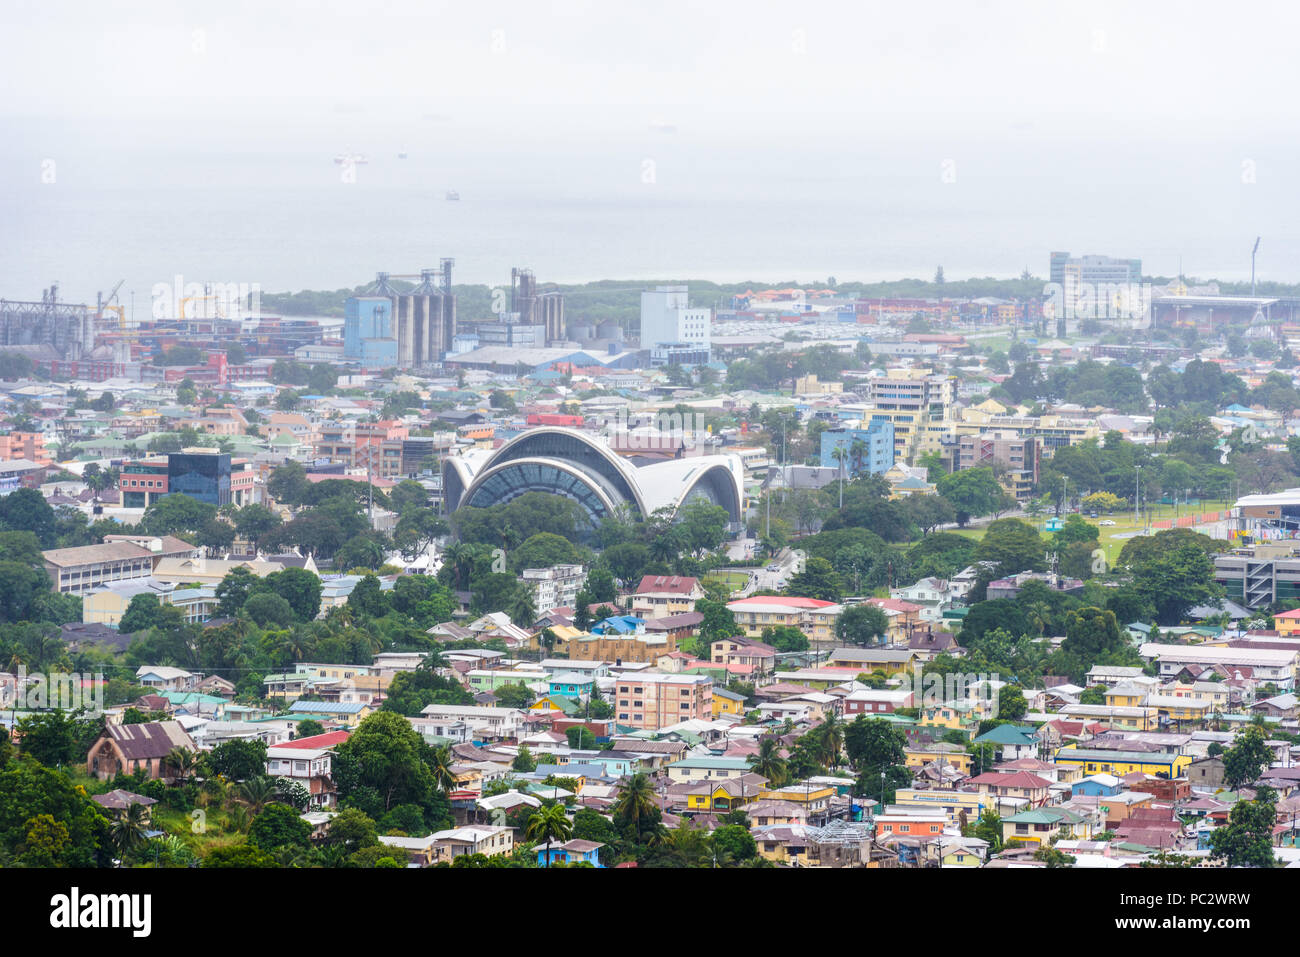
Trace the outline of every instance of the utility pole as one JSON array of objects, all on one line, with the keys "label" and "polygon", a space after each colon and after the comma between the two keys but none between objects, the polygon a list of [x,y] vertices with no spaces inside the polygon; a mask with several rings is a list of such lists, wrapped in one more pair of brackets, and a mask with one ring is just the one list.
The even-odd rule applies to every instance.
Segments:
[{"label": "utility pole", "polygon": [[1140,523],[1140,475],[1141,465],[1135,466],[1136,473],[1135,496],[1135,525]]}]

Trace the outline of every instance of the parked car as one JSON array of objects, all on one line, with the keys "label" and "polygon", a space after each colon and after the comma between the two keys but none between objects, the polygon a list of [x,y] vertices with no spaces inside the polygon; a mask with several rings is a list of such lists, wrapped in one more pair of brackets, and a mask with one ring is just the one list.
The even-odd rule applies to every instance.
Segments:
[{"label": "parked car", "polygon": [[1116,521],[1108,519],[1104,519],[1097,524],[1100,526],[1116,526]]}]

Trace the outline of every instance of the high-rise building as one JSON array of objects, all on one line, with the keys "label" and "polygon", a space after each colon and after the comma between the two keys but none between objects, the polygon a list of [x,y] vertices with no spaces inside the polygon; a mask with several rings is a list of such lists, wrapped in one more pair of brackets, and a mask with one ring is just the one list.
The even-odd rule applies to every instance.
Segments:
[{"label": "high-rise building", "polygon": [[[894,441],[894,425],[888,421],[869,421],[861,428],[827,429],[821,433],[820,466],[836,469],[849,479],[865,474],[880,474],[888,470],[894,463],[895,450]],[[842,461],[833,454],[836,449],[842,450],[844,457]]]},{"label": "high-rise building", "polygon": [[675,361],[684,364],[683,357],[695,360],[692,364],[703,364],[710,360],[710,334],[711,312],[710,308],[690,308],[687,285],[657,286],[641,293],[640,345],[643,350],[650,350],[652,365],[663,365]]},{"label": "high-rise building", "polygon": [[1064,287],[1070,281],[1093,284],[1140,283],[1142,272],[1140,259],[1119,259],[1098,255],[1086,255],[1073,258],[1070,253],[1057,251],[1050,254],[1050,281]]}]

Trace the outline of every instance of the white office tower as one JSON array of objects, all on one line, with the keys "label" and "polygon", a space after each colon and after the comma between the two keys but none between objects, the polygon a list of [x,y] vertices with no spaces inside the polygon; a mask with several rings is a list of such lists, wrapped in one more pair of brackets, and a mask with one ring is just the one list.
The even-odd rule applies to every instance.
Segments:
[{"label": "white office tower", "polygon": [[660,286],[651,291],[642,291],[641,299],[640,347],[650,351],[652,365],[672,364],[691,365],[707,364],[710,360],[710,338],[711,308],[689,308],[688,286]]}]

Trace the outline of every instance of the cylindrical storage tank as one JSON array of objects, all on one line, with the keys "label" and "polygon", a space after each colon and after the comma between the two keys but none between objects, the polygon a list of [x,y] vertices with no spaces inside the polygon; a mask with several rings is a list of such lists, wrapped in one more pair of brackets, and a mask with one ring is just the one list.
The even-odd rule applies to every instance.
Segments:
[{"label": "cylindrical storage tank", "polygon": [[622,331],[621,327],[617,322],[611,321],[601,322],[598,329],[597,338],[608,340],[618,340],[622,338]]}]

